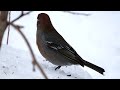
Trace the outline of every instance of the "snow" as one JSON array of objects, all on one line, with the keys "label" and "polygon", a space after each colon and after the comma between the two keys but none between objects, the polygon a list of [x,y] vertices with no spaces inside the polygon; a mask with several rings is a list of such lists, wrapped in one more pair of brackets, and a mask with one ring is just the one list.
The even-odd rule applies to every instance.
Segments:
[{"label": "snow", "polygon": [[[120,41],[120,24],[119,26],[120,20],[120,11],[77,11],[79,12],[88,13],[92,15],[87,17],[83,16],[75,15],[71,15],[71,14],[58,11],[35,11],[29,15],[24,17],[16,22],[16,24],[19,24],[24,26],[23,30],[22,28],[23,33],[27,36],[28,40],[30,43],[38,61],[42,64],[42,66],[49,78],[65,78],[65,79],[70,78],[77,79],[74,77],[85,79],[89,78],[98,79],[119,79],[120,77]],[[82,58],[101,67],[105,69],[105,71],[104,76],[87,67],[83,68],[80,66],[75,66],[63,67],[56,71],[54,71],[55,67],[57,67],[53,65],[45,60],[41,55],[36,45],[36,24],[37,18],[36,20],[37,15],[42,12],[43,12],[47,13],[50,17],[54,26],[56,29],[65,39],[77,52]],[[7,30],[6,31],[3,40],[3,51],[0,51],[0,74],[1,72],[0,78],[43,78],[39,71],[36,68],[36,72],[33,72],[32,69],[31,57],[29,53],[28,47],[26,45],[24,41],[21,37],[18,32],[11,28],[10,35],[9,44],[10,45],[6,46]],[[11,18],[12,20],[19,15],[20,12],[16,11],[12,11]],[[66,76],[70,74],[73,76]]]},{"label": "snow", "polygon": [[[31,56],[30,53],[27,52],[22,50],[16,49],[10,46],[6,45],[2,45],[1,51],[0,54],[0,79],[44,79],[44,78],[37,68],[36,69],[34,73],[33,71],[33,67],[31,62],[32,62]],[[36,57],[39,63],[40,64],[47,75],[49,79],[90,79],[92,78],[89,73],[88,73],[81,68],[82,67],[76,66],[66,67],[62,67],[59,69],[55,71],[56,66],[43,59],[39,56],[36,55]],[[67,76],[67,75],[71,75],[72,76]]]}]

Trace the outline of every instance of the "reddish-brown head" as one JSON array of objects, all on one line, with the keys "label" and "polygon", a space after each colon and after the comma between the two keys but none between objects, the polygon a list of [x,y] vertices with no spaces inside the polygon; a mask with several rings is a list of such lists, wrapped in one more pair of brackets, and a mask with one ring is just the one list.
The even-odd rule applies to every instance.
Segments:
[{"label": "reddish-brown head", "polygon": [[45,13],[40,13],[37,18],[38,20],[45,21],[49,21],[50,20],[49,16]]},{"label": "reddish-brown head", "polygon": [[50,30],[48,29],[52,27],[52,26],[50,18],[47,14],[43,13],[40,13],[37,18],[38,20],[37,25],[41,28],[46,30]]}]

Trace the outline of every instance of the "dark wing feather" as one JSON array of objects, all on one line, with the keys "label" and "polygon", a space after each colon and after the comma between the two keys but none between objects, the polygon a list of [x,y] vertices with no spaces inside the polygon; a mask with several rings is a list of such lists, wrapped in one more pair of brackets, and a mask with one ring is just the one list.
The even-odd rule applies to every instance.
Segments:
[{"label": "dark wing feather", "polygon": [[83,65],[81,66],[84,66],[84,63],[82,59],[71,46],[64,46],[56,44],[52,42],[48,42],[47,40],[47,46],[52,49],[57,51],[58,52],[62,55],[69,59],[71,63]]}]

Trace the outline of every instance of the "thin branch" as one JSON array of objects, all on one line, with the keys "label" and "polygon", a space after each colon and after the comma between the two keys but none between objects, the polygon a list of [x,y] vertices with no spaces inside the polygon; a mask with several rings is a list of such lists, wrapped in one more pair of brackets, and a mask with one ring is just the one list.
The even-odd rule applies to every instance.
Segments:
[{"label": "thin branch", "polygon": [[76,15],[81,15],[86,16],[90,16],[92,14],[80,13],[68,11],[62,11],[64,12]]},{"label": "thin branch", "polygon": [[[10,25],[8,25],[8,31],[7,40],[7,44],[8,46],[9,37],[10,29]],[[9,20],[8,20],[10,23],[11,14],[10,10],[8,14],[9,14]]]},{"label": "thin branch", "polygon": [[21,11],[21,13],[17,18],[10,22],[13,23],[22,17],[31,13],[33,11],[31,11],[24,13],[24,11]]},{"label": "thin branch", "polygon": [[10,24],[8,21],[8,25],[10,25],[14,27],[16,31],[17,30],[19,32],[24,39],[31,53],[33,60],[32,64],[33,62],[33,71],[35,68],[34,69],[35,65],[36,65],[46,79],[48,79],[47,75],[45,73],[42,68],[38,63],[36,59],[32,49],[26,37],[22,32],[20,29],[21,29],[21,26],[17,25],[14,24],[10,22]]}]

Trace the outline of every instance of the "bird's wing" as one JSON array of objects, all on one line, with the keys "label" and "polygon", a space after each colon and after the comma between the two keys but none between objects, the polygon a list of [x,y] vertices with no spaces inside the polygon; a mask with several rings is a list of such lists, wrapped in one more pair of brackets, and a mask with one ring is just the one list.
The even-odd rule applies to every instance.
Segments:
[{"label": "bird's wing", "polygon": [[69,45],[65,46],[61,45],[59,43],[59,45],[55,43],[47,41],[46,42],[47,46],[52,49],[55,50],[67,58],[72,62],[74,63],[78,63],[82,65],[83,67],[84,65],[84,61],[83,63],[82,59],[70,45],[68,46]]}]

